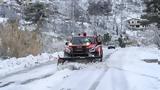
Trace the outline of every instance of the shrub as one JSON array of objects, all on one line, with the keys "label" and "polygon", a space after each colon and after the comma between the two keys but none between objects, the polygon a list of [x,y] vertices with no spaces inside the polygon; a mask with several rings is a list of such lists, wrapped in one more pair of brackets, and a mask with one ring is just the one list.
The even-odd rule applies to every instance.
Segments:
[{"label": "shrub", "polygon": [[32,32],[25,30],[27,31],[23,31],[18,28],[18,24],[15,22],[11,22],[13,23],[8,23],[5,25],[1,25],[0,30],[0,34],[1,44],[0,46],[2,50],[1,51],[1,55],[5,56],[16,57],[21,57],[26,56],[30,54],[36,55],[40,53],[42,49],[42,44],[41,40],[39,36],[36,32],[30,31]]}]

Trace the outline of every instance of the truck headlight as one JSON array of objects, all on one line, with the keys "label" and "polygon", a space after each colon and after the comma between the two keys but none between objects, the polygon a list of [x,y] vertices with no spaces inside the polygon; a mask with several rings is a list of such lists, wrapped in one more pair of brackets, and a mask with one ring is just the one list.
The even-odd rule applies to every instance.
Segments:
[{"label": "truck headlight", "polygon": [[86,46],[89,46],[91,44],[88,42],[87,41]]}]

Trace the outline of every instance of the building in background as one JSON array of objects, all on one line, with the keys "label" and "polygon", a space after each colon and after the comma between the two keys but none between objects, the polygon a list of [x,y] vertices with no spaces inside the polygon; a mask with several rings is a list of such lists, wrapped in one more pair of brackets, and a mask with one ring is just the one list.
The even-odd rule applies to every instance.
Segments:
[{"label": "building in background", "polygon": [[144,19],[139,19],[133,18],[128,20],[127,21],[127,27],[132,30],[142,30],[147,29],[145,28],[149,26],[142,23],[148,21]]}]

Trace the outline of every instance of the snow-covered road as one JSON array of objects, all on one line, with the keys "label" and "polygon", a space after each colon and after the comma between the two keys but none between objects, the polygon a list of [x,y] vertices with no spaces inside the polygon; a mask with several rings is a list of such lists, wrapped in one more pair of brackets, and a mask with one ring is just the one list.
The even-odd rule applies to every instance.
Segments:
[{"label": "snow-covered road", "polygon": [[160,66],[156,63],[147,63],[142,60],[146,59],[148,60],[153,59],[157,59],[159,58],[158,54],[159,54],[157,49],[153,48],[132,47],[129,47],[125,48],[119,48],[115,50],[112,50],[104,49],[104,62],[98,63],[91,63],[85,64],[81,63],[68,63],[62,66],[57,67],[55,63],[51,63],[35,68],[16,74],[0,79],[0,90],[160,90]]}]

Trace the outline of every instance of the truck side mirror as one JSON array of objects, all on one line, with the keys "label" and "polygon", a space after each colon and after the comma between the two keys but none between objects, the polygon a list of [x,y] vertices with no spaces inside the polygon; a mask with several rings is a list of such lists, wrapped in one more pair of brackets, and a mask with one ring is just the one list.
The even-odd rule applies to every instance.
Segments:
[{"label": "truck side mirror", "polygon": [[66,42],[65,45],[68,45],[69,43],[70,42]]}]

